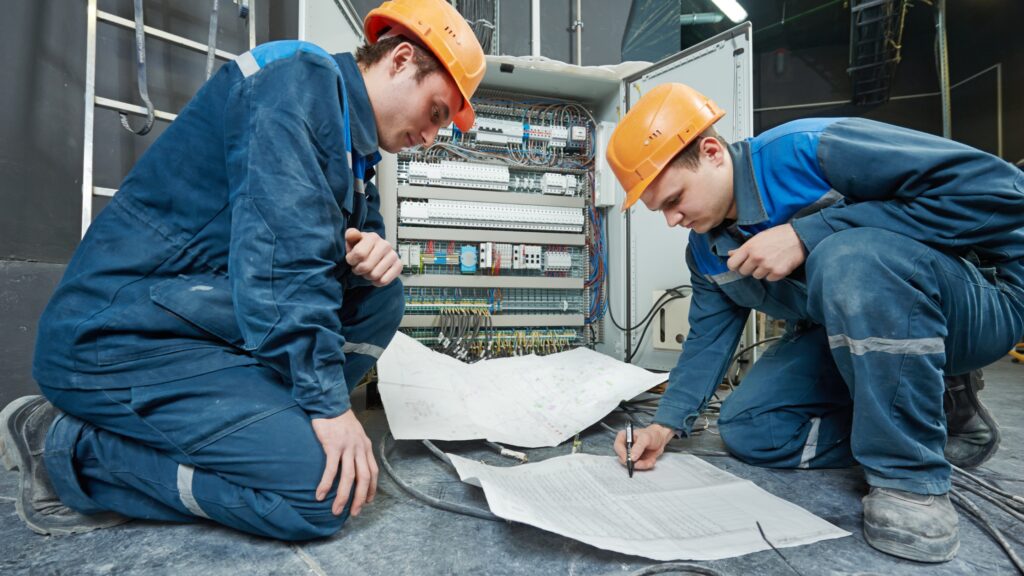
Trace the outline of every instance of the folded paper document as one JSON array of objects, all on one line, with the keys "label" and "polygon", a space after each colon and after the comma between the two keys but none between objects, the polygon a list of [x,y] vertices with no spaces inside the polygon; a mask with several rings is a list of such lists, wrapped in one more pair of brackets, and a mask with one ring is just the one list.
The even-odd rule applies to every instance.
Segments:
[{"label": "folded paper document", "polygon": [[608,550],[660,560],[714,560],[769,549],[795,546],[850,535],[800,507],[766,492],[751,482],[719,469],[692,455],[665,454],[651,471],[638,471],[631,479],[615,457],[578,454],[552,458],[542,462],[511,467],[496,467],[448,454],[463,481],[483,488],[491,512],[502,518],[531,525]]},{"label": "folded paper document", "polygon": [[604,417],[623,400],[630,399],[665,380],[665,375],[653,373],[582,347],[541,357],[535,355],[487,360],[468,364],[431,350],[405,334],[398,333],[378,361],[379,389],[393,435],[398,439],[466,440],[483,439],[525,447],[555,446]]}]

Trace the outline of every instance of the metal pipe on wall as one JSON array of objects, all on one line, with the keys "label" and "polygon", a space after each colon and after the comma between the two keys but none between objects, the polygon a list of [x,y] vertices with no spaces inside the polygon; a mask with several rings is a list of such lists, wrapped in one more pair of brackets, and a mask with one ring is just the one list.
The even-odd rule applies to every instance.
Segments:
[{"label": "metal pipe on wall", "polygon": [[572,29],[574,33],[575,55],[574,63],[577,65],[582,66],[582,34],[583,26],[581,0],[575,0],[575,17],[572,25]]},{"label": "metal pipe on wall", "polygon": [[996,65],[997,116],[997,155],[1002,158],[1003,156],[1003,110],[1002,87],[1002,68],[1001,62]]},{"label": "metal pipe on wall", "polygon": [[951,139],[951,112],[947,38],[946,33],[946,15],[945,0],[938,0],[936,6],[937,11],[936,22],[936,32],[938,44],[938,61],[940,80],[940,88],[942,103],[942,114],[943,136]]},{"label": "metal pipe on wall", "polygon": [[540,20],[540,0],[531,0],[531,55],[537,57],[541,56],[541,43]]}]

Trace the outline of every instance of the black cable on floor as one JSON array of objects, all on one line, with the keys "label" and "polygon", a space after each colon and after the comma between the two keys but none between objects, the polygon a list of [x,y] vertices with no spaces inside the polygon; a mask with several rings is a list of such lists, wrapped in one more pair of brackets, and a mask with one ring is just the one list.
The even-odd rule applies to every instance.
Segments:
[{"label": "black cable on floor", "polygon": [[1024,497],[1019,496],[1009,493],[978,476],[968,472],[960,467],[952,466],[953,471],[973,481],[979,485],[1010,501],[1010,505],[1020,508],[1024,511]]},{"label": "black cable on floor", "polygon": [[760,523],[761,522],[755,522],[756,526],[759,532],[761,537],[770,547],[783,561],[791,570],[799,576],[802,576],[800,572],[794,568],[788,560],[775,546],[771,541],[769,541]]},{"label": "black cable on floor", "polygon": [[394,440],[390,432],[386,432],[382,438],[379,446],[378,457],[383,468],[388,475],[401,489],[414,498],[432,507],[443,510],[487,520],[504,522],[505,520],[484,509],[448,502],[428,495],[410,485],[399,476],[386,457],[391,450],[387,447],[388,439]]},{"label": "black cable on floor", "polygon": [[1024,563],[1016,553],[1010,546],[1000,530],[993,525],[986,514],[979,509],[971,500],[957,490],[953,489],[948,492],[951,500],[958,505],[984,529],[985,529],[1001,548],[1020,573],[1024,575]]},{"label": "black cable on floor", "polygon": [[998,498],[988,493],[983,489],[965,482],[958,480],[954,478],[951,483],[957,488],[968,491],[986,500],[1006,513],[1018,520],[1024,522],[1024,514],[1016,510],[1004,503]]},{"label": "black cable on floor", "polygon": [[723,576],[722,573],[714,569],[690,563],[674,562],[667,562],[669,563],[658,564],[645,567],[630,573],[626,576],[646,576],[671,572],[674,573],[699,575],[714,576]]}]

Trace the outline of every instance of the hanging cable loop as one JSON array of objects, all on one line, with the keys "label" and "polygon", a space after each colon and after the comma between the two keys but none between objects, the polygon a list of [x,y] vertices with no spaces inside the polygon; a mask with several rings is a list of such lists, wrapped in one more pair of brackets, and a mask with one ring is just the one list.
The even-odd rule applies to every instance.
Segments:
[{"label": "hanging cable loop", "polygon": [[149,97],[147,83],[144,21],[143,14],[143,0],[134,0],[135,34],[137,69],[137,78],[139,93],[147,109],[145,124],[137,130],[132,128],[125,113],[119,113],[121,124],[128,131],[141,136],[149,133],[155,121],[154,107]]}]

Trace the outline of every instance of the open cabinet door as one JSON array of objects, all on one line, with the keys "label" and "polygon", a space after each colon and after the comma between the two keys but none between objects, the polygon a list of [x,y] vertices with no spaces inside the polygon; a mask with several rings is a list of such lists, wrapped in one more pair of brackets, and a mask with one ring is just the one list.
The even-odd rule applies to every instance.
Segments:
[{"label": "open cabinet door", "polygon": [[[670,82],[684,83],[703,93],[725,110],[727,114],[714,125],[721,136],[731,143],[752,136],[753,116],[752,85],[752,30],[749,21],[700,44],[678,53],[624,79],[622,110],[627,111],[645,94],[658,85]],[[622,268],[626,273],[618,278],[620,289],[614,290],[617,310],[626,309],[625,328],[640,323],[656,301],[655,292],[689,284],[689,274],[685,261],[685,252],[689,231],[678,227],[669,229],[662,214],[650,211],[639,202],[621,217],[609,216],[609,223],[621,228],[610,243],[621,250]],[[678,333],[687,334],[689,298],[671,303],[663,313],[655,313],[641,342],[642,324],[624,338],[625,350],[637,349],[632,362],[650,369],[668,370],[675,366],[681,347],[674,336]]]},{"label": "open cabinet door", "polygon": [[349,0],[299,0],[298,27],[298,39],[308,41],[318,45],[331,53],[355,52],[358,47],[362,45],[364,37],[361,21]]}]

